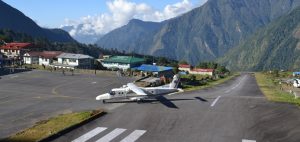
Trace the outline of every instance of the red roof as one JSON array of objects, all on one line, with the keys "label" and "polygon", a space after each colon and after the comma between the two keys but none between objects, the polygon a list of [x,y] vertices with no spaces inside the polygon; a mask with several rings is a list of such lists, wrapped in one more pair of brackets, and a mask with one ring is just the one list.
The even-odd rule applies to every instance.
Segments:
[{"label": "red roof", "polygon": [[12,42],[14,43],[8,43],[0,47],[0,49],[10,49],[19,50],[23,48],[31,47],[33,44],[29,43],[18,43]]},{"label": "red roof", "polygon": [[191,68],[191,65],[185,64],[179,64],[179,68]]},{"label": "red roof", "polygon": [[64,52],[58,51],[47,51],[39,52],[35,51],[31,51],[27,53],[31,56],[37,56],[49,59],[54,58],[63,53]]},{"label": "red roof", "polygon": [[42,53],[43,52],[31,51],[30,52],[26,52],[31,56],[40,56]]},{"label": "red roof", "polygon": [[213,69],[204,69],[196,68],[191,71],[200,72],[213,72],[215,70]]},{"label": "red roof", "polygon": [[63,53],[64,52],[58,51],[43,51],[41,55],[43,57],[49,59],[54,58]]}]

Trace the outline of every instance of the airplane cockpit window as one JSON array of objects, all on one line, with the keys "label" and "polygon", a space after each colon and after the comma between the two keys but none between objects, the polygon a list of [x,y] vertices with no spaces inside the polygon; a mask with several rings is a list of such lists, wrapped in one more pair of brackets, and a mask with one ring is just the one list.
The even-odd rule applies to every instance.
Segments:
[{"label": "airplane cockpit window", "polygon": [[115,92],[114,91],[110,91],[109,94],[111,95],[115,95]]}]

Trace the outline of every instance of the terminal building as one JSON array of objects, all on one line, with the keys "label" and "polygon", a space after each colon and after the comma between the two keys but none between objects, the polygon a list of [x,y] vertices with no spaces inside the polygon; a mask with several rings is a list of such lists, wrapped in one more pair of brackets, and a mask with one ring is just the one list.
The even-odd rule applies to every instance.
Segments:
[{"label": "terminal building", "polygon": [[32,51],[24,54],[24,63],[27,64],[34,64],[48,66],[60,68],[68,68],[73,69],[77,68],[82,69],[89,69],[93,68],[94,64],[94,58],[88,55],[78,54],[69,53],[65,53],[60,51],[48,51],[38,52]]},{"label": "terminal building", "polygon": [[23,59],[25,64],[35,64],[49,66],[49,65],[54,63],[58,63],[58,61],[57,56],[63,53],[64,52],[58,51],[45,51],[41,52],[35,51],[29,51],[31,52],[26,52],[24,55]]},{"label": "terminal building", "polygon": [[145,63],[145,59],[141,58],[134,57],[130,56],[114,56],[107,58],[101,61],[102,65],[108,69],[116,69],[125,70],[139,66],[144,63]]},{"label": "terminal building", "polygon": [[50,65],[52,66],[62,68],[70,68],[89,69],[93,68],[94,60],[94,58],[88,55],[80,54],[67,53],[63,53],[57,56],[58,62]]}]

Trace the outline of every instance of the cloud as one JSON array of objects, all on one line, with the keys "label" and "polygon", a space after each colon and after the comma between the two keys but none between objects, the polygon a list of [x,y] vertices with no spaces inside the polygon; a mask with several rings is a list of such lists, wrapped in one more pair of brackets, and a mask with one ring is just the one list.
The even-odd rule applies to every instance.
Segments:
[{"label": "cloud", "polygon": [[68,26],[73,28],[68,30],[70,35],[74,36],[79,35],[102,35],[107,33],[117,28],[127,24],[133,18],[142,20],[147,21],[151,21],[158,22],[175,17],[179,15],[189,11],[196,6],[188,0],[183,0],[177,3],[166,5],[161,11],[157,10],[150,6],[145,3],[136,3],[129,0],[111,0],[106,3],[109,12],[91,16],[90,15],[83,17],[76,21],[68,19],[65,20],[65,24],[60,27],[64,27]]}]

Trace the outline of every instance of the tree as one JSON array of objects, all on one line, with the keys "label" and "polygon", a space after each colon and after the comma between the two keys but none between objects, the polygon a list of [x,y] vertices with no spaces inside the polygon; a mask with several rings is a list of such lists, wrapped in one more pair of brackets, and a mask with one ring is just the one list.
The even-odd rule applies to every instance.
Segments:
[{"label": "tree", "polygon": [[182,60],[178,62],[180,63],[178,64],[188,64],[188,62],[184,60]]},{"label": "tree", "polygon": [[158,65],[167,65],[168,64],[168,60],[164,57],[159,57],[158,61],[157,62]]},{"label": "tree", "polygon": [[195,81],[196,80],[196,76],[191,74],[190,73],[189,78],[191,81]]},{"label": "tree", "polygon": [[224,73],[229,72],[228,68],[227,70],[225,66],[219,66],[216,68],[216,72],[219,73]]},{"label": "tree", "polygon": [[195,67],[202,68],[208,68],[208,64],[205,62],[201,62]]}]

